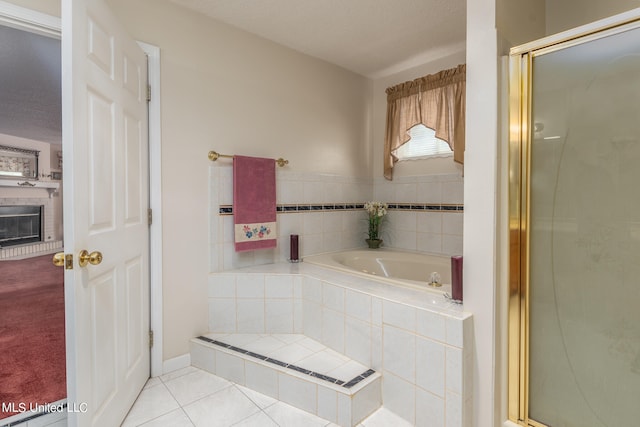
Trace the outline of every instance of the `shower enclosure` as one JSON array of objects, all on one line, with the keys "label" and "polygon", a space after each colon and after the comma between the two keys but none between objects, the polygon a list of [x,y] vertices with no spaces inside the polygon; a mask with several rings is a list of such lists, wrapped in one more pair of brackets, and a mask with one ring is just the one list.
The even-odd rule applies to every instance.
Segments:
[{"label": "shower enclosure", "polygon": [[569,37],[550,37],[511,50],[510,65],[510,238],[511,242],[509,328],[509,418],[522,425],[564,427],[612,427],[640,425],[640,20],[629,18],[624,22],[591,30]]}]

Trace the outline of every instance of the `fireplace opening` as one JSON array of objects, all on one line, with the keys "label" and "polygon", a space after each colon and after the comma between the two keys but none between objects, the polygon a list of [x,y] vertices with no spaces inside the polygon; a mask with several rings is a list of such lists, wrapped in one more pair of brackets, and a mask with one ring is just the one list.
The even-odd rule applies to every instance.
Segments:
[{"label": "fireplace opening", "polygon": [[0,206],[0,247],[6,247],[40,242],[43,241],[43,228],[44,224],[43,219],[44,205],[39,206]]}]

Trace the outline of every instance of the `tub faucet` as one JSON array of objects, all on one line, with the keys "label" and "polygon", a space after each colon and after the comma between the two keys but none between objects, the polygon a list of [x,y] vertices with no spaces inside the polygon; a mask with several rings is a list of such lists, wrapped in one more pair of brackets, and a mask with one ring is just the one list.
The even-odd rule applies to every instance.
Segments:
[{"label": "tub faucet", "polygon": [[436,287],[440,287],[442,286],[441,277],[439,273],[437,272],[432,272],[429,279],[428,284],[430,286]]}]

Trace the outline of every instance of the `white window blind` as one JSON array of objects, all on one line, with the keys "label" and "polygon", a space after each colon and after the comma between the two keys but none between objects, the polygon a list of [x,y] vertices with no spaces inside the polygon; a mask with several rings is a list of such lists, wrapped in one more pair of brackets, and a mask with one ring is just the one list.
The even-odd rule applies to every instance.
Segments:
[{"label": "white window blind", "polygon": [[446,142],[435,137],[435,131],[421,124],[412,127],[409,132],[411,138],[408,142],[397,149],[395,153],[400,161],[404,160],[419,159],[433,157],[439,157],[452,156],[453,152]]}]

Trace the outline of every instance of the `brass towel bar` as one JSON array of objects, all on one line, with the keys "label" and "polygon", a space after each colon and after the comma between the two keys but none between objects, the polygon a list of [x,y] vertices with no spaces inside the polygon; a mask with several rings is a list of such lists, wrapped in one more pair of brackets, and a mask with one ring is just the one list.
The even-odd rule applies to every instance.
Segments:
[{"label": "brass towel bar", "polygon": [[[231,155],[220,154],[215,151],[209,151],[208,156],[208,157],[211,161],[215,161],[219,158],[223,157],[224,158],[232,158],[235,156]],[[275,159],[275,161],[278,165],[278,166],[282,167],[288,164],[290,162],[289,161],[282,158],[277,158],[279,159]]]}]

